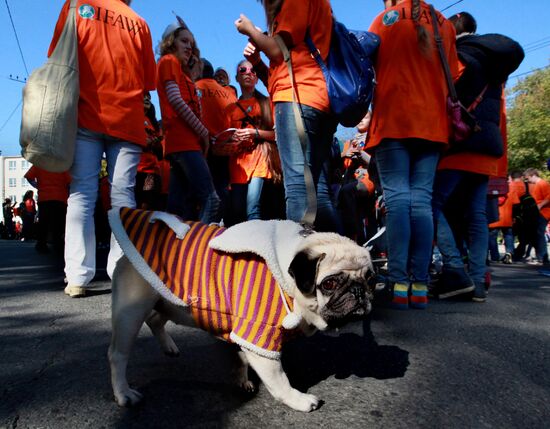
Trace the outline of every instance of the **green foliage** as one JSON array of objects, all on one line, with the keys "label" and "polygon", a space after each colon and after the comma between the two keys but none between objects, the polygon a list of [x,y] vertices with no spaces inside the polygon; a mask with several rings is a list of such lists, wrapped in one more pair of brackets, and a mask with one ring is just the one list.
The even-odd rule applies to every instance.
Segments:
[{"label": "green foliage", "polygon": [[550,68],[547,68],[537,71],[517,83],[509,92],[513,99],[509,106],[507,114],[508,122],[508,148],[509,170],[518,170],[522,171],[530,167],[539,169],[543,174],[546,170],[546,162],[550,155]]}]

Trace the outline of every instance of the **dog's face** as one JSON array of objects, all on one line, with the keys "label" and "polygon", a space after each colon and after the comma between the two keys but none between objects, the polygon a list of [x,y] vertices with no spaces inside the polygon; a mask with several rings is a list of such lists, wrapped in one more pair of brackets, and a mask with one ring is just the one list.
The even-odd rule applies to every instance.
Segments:
[{"label": "dog's face", "polygon": [[325,325],[309,320],[320,329],[339,326],[354,318],[367,316],[371,309],[371,301],[373,297],[373,290],[368,281],[373,274],[373,268],[369,252],[352,241],[336,234],[328,233],[315,233],[305,239],[304,245],[294,258],[288,270],[296,282],[297,287],[302,296],[298,297],[298,303],[302,303],[308,310],[318,315],[324,321]]}]

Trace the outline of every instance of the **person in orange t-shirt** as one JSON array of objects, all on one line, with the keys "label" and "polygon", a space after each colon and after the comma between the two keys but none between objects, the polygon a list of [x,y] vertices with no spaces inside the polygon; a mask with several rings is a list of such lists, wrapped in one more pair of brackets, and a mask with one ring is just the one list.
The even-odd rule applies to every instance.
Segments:
[{"label": "person in orange t-shirt", "polygon": [[223,67],[218,67],[213,74],[213,78],[219,85],[223,87],[224,92],[226,93],[228,97],[237,99],[237,90],[234,86],[230,84],[230,78],[228,73]]},{"label": "person in orange t-shirt", "polygon": [[[226,128],[227,118],[225,112],[227,106],[238,101],[235,92],[228,86],[223,86],[214,78],[214,69],[210,62],[203,58],[202,60],[203,64],[202,78],[196,82],[196,87],[198,92],[202,110],[202,117],[204,124],[209,131],[211,135],[215,136]],[[221,205],[220,209],[223,220],[228,219],[229,195],[229,174],[228,157],[216,155],[211,149],[208,154],[207,160],[210,171],[212,175],[216,192],[219,196]]]},{"label": "person in orange t-shirt", "polygon": [[[367,131],[373,114],[369,111],[357,126],[358,133],[349,141],[345,142],[341,155],[343,159],[344,172],[342,186],[338,194],[338,206],[341,216],[345,235],[362,245],[376,233],[377,228],[374,210],[375,202],[375,186],[369,176],[368,169],[371,158],[364,150],[365,142],[368,135]],[[365,220],[367,220],[367,227],[365,230]]]},{"label": "person in orange t-shirt", "polygon": [[220,220],[219,211],[220,201],[215,189],[206,159],[209,147],[209,132],[201,120],[200,104],[194,82],[201,74],[200,54],[193,35],[180,17],[177,22],[170,25],[165,30],[159,48],[161,57],[157,65],[157,83],[165,141],[165,153],[171,164],[167,211],[179,215],[186,220],[197,220],[208,224]]},{"label": "person in orange t-shirt", "polygon": [[281,176],[277,167],[279,163],[274,166],[270,161],[278,155],[274,144],[275,136],[269,99],[256,90],[258,80],[251,63],[244,59],[238,64],[236,79],[241,89],[242,94],[239,100],[227,107],[226,112],[229,122],[229,127],[237,129],[231,138],[243,149],[236,154],[231,155],[229,159],[229,168],[231,188],[231,208],[230,225],[248,220],[261,219],[262,213],[260,202],[265,181],[275,178],[280,182]]},{"label": "person in orange t-shirt", "polygon": [[146,210],[160,210],[159,203],[161,183],[159,161],[163,156],[162,136],[160,130],[160,126],[156,118],[156,111],[154,106],[151,102],[150,94],[146,94],[144,98],[144,125],[147,135],[147,145],[143,151],[137,168],[135,194],[137,207]]},{"label": "person in orange t-shirt", "polygon": [[[434,230],[431,204],[433,183],[440,151],[447,145],[449,130],[446,102],[448,91],[444,73],[435,44],[432,20],[428,4],[421,0],[386,0],[384,11],[375,18],[369,29],[381,38],[375,62],[377,81],[373,102],[373,113],[366,149],[374,154],[387,208],[388,260],[389,278],[393,288],[393,307],[406,310],[409,306],[422,309],[427,307],[428,270],[431,259]],[[457,62],[454,27],[440,13],[436,12],[445,54],[453,77],[457,74]]]},{"label": "person in orange t-shirt", "polygon": [[[65,241],[65,272],[68,284],[64,292],[72,297],[85,296],[87,286],[95,275],[96,265],[95,254],[96,248],[93,216],[98,192],[97,178],[100,172],[102,155],[106,153],[111,191],[111,202],[113,206],[135,207],[134,187],[136,171],[142,147],[146,144],[146,136],[143,124],[143,98],[145,91],[155,90],[155,61],[150,31],[145,21],[129,7],[130,0],[78,0],[76,7],[76,22],[80,80],[78,112],[78,130],[75,146],[75,157],[70,172],[72,178],[68,203]],[[58,41],[69,11],[70,1],[67,0],[62,8],[50,47],[50,55]],[[106,272],[111,275],[122,252],[116,240],[112,237]]]},{"label": "person in orange t-shirt", "polygon": [[[512,186],[513,181],[511,176],[509,176],[509,190],[507,195],[498,197],[499,221],[489,224],[489,251],[492,261],[501,261],[506,264],[511,264],[513,260],[514,246],[514,237],[512,229],[513,223],[512,210],[513,212],[513,206],[520,203],[517,187]],[[497,241],[499,231],[502,232],[505,246],[505,254],[501,260],[500,256]],[[525,192],[524,185],[523,192]]]},{"label": "person in orange t-shirt", "polygon": [[54,173],[46,171],[33,165],[24,176],[31,185],[37,189],[38,207],[38,222],[37,241],[35,247],[36,251],[40,253],[49,253],[48,240],[51,235],[54,248],[56,251],[62,254],[63,248],[67,203],[71,178],[68,172],[60,173]]},{"label": "person in orange t-shirt", "polygon": [[531,193],[537,204],[539,211],[539,217],[537,225],[536,250],[537,259],[534,264],[541,265],[543,264],[548,265],[549,262],[547,244],[545,235],[547,226],[550,219],[550,183],[540,177],[539,171],[533,168],[530,168],[524,171],[524,176],[533,187]]},{"label": "person in orange t-shirt", "polygon": [[[334,209],[328,175],[328,160],[336,126],[336,121],[330,112],[330,106],[326,84],[322,71],[311,54],[305,40],[309,36],[325,62],[329,52],[333,17],[329,0],[275,1],[262,0],[267,15],[268,35],[263,33],[243,14],[235,23],[238,31],[249,37],[250,42],[260,51],[264,52],[270,61],[268,91],[274,104],[276,140],[282,165],[286,200],[286,214],[288,219],[300,222],[308,207],[308,198],[304,173],[304,160],[307,159],[316,190],[317,208],[315,223],[316,229],[320,231],[342,231],[341,222]],[[293,109],[293,92],[286,64],[283,60],[283,54],[275,37],[281,37],[283,42],[290,51],[298,103],[305,125],[307,141],[306,156],[301,145]]]}]

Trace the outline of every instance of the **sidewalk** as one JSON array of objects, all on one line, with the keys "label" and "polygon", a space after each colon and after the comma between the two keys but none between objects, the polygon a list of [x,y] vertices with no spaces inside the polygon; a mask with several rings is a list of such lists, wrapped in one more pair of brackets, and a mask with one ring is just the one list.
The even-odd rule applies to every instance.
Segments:
[{"label": "sidewalk", "polygon": [[493,285],[486,303],[432,301],[426,311],[398,311],[376,308],[368,321],[349,326],[337,333],[320,334],[289,344],[282,360],[293,386],[319,396],[325,401],[320,410],[307,414],[295,412],[274,401],[262,384],[257,395],[247,396],[232,386],[228,347],[199,330],[168,326],[182,353],[178,359],[165,358],[147,328],[142,329],[129,363],[128,378],[145,396],[144,404],[134,409],[121,409],[113,402],[106,351],[110,340],[110,285],[107,280],[94,283],[95,295],[81,299],[71,299],[63,294],[63,271],[51,255],[37,255],[31,243],[0,240],[0,428],[169,428],[173,427],[212,428],[443,428],[547,428],[550,417],[550,279],[537,267],[515,264],[494,266]]}]

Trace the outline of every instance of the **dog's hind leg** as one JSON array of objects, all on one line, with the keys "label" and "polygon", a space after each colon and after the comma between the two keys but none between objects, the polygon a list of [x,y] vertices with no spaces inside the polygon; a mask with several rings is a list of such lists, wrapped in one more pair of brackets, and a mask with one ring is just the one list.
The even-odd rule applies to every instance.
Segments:
[{"label": "dog's hind leg", "polygon": [[248,350],[243,349],[248,361],[274,398],[284,403],[295,410],[306,412],[313,411],[319,407],[320,401],[316,396],[300,392],[292,387],[282,367],[281,361],[266,358]]},{"label": "dog's hind leg", "polygon": [[113,277],[112,290],[112,336],[108,354],[110,363],[113,392],[117,403],[121,406],[128,406],[136,404],[142,399],[142,395],[137,391],[129,387],[126,375],[127,364],[133,344],[145,319],[151,312],[159,297],[158,293],[143,279],[124,256],[117,264]]},{"label": "dog's hind leg", "polygon": [[245,392],[252,393],[256,391],[256,387],[253,382],[249,379],[248,374],[249,363],[245,353],[242,350],[238,349],[237,354],[237,359],[236,366],[234,370],[236,384]]},{"label": "dog's hind leg", "polygon": [[158,341],[163,352],[168,356],[172,357],[176,357],[180,354],[179,350],[177,346],[170,335],[166,331],[165,326],[168,319],[161,313],[157,311],[153,310],[149,316],[146,320],[146,323],[151,330],[153,334]]}]

